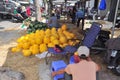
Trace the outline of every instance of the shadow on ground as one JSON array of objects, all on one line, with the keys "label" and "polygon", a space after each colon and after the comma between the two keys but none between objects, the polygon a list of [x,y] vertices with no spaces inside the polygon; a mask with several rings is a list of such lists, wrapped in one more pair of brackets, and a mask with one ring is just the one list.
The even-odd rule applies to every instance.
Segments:
[{"label": "shadow on ground", "polygon": [[4,29],[5,28],[0,26],[0,29]]}]

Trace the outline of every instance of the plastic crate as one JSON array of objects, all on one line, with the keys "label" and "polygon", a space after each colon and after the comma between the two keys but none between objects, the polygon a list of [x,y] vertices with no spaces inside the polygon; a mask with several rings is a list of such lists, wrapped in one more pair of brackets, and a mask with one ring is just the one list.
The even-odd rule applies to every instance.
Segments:
[{"label": "plastic crate", "polygon": [[[58,60],[60,61],[53,61],[51,67],[52,67],[51,69],[52,73],[54,71],[58,71],[65,68],[67,66],[65,62],[62,60]],[[63,78],[64,78],[64,74],[60,74],[58,75],[57,75],[52,79],[57,80]]]}]

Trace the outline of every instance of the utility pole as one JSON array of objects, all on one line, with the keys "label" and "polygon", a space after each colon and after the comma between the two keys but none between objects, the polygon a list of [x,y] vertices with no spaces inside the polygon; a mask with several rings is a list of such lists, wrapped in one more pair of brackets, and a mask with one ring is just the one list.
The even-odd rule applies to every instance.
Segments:
[{"label": "utility pole", "polygon": [[53,8],[53,2],[52,1],[54,0],[49,0],[49,14],[51,15]]},{"label": "utility pole", "polygon": [[41,19],[41,12],[40,1],[39,0],[35,0],[35,4],[36,12],[36,18],[39,22]]},{"label": "utility pole", "polygon": [[114,22],[113,21],[112,31],[111,38],[115,37],[114,36],[115,27],[117,15],[118,10],[119,6],[119,4],[120,0],[117,0],[117,3],[115,11]]},{"label": "utility pole", "polygon": [[48,14],[48,1],[47,0],[43,0],[44,5],[45,9],[45,13]]},{"label": "utility pole", "polygon": [[67,5],[67,0],[65,0],[65,9]]}]

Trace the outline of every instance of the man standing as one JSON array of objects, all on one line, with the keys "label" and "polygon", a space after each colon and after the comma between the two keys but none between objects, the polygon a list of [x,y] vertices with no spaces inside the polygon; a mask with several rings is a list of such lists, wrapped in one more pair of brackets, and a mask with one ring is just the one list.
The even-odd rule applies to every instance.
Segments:
[{"label": "man standing", "polygon": [[84,28],[84,18],[85,14],[83,9],[79,9],[76,13],[77,25],[78,28],[79,26],[79,24],[82,19],[82,31]]},{"label": "man standing", "polygon": [[76,2],[74,6],[73,5],[72,16],[72,23],[75,24],[75,20],[77,9],[78,6]]},{"label": "man standing", "polygon": [[[96,72],[100,70],[100,67],[94,62],[90,59],[89,54],[89,49],[85,46],[80,46],[77,51],[80,58],[80,61],[79,62],[74,64],[70,64],[64,69],[58,70],[60,71],[54,72],[53,71],[52,76],[54,76],[58,74],[62,74],[62,73],[66,72],[65,75],[65,80],[96,80]],[[71,77],[67,75],[69,75],[73,76]]]}]

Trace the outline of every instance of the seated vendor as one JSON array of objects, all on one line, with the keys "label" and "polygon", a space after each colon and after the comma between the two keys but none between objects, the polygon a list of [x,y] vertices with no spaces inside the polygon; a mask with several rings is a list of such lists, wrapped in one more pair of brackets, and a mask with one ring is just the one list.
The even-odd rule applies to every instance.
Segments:
[{"label": "seated vendor", "polygon": [[65,72],[65,80],[96,80],[96,72],[100,70],[100,67],[94,62],[90,59],[89,55],[90,51],[89,53],[89,48],[88,48],[85,46],[80,46],[77,51],[79,56],[80,60],[79,62],[74,64],[70,64],[64,69],[62,69],[56,72],[52,72],[52,76],[54,76],[58,74],[61,74]]},{"label": "seated vendor", "polygon": [[53,12],[49,20],[48,25],[50,28],[53,27],[54,27],[58,28],[59,26],[57,18]]}]

